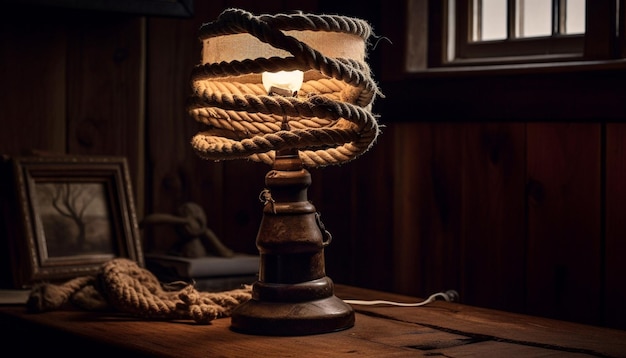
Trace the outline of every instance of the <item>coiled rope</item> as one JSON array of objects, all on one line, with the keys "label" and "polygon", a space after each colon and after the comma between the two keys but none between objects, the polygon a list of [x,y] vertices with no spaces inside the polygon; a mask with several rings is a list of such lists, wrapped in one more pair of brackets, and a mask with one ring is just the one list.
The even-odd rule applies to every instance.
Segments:
[{"label": "coiled rope", "polygon": [[190,319],[200,324],[206,324],[217,318],[229,316],[233,308],[251,299],[251,286],[246,286],[240,289],[214,293],[212,292],[197,291],[192,285],[182,282],[163,284],[148,270],[139,266],[136,262],[123,258],[117,258],[104,263],[96,275],[77,277],[62,284],[43,283],[35,285],[31,290],[27,304],[29,311],[37,313],[60,309],[68,302],[86,310],[97,311],[116,311],[143,319],[170,320]]},{"label": "coiled rope", "polygon": [[[208,126],[208,130],[195,134],[190,143],[199,157],[212,160],[247,159],[272,165],[277,150],[297,148],[304,166],[317,167],[339,164],[352,160],[368,150],[374,144],[380,131],[377,121],[371,110],[374,99],[381,94],[366,62],[355,58],[330,57],[296,38],[292,31],[351,34],[366,45],[371,33],[371,26],[363,20],[343,16],[305,14],[301,13],[257,16],[241,9],[227,9],[214,21],[201,26],[198,37],[203,41],[238,34],[249,34],[265,44],[290,55],[239,59],[230,61],[206,62],[195,67],[192,72],[192,94],[189,101],[189,113],[195,120]],[[294,97],[269,96],[260,81],[262,72],[274,72],[300,70],[305,73],[302,87]],[[281,126],[284,120],[288,121],[288,130]]]}]

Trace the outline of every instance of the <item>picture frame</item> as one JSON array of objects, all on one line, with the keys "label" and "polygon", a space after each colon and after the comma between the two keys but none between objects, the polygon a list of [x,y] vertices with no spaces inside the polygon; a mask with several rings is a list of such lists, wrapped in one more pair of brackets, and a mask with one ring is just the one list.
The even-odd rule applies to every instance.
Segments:
[{"label": "picture frame", "polygon": [[13,185],[2,185],[6,188],[13,188],[12,193],[6,192],[3,196],[10,199],[4,205],[6,242],[5,250],[9,257],[11,274],[4,278],[12,288],[28,288],[39,282],[58,282],[80,276],[95,274],[104,262],[117,257],[126,257],[145,267],[127,161],[125,157],[103,156],[29,156],[10,158],[6,164]]}]

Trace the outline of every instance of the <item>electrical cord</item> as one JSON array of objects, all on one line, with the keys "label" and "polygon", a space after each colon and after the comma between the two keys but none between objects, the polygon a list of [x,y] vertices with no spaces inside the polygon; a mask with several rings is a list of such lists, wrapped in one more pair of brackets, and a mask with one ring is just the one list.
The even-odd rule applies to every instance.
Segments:
[{"label": "electrical cord", "polygon": [[356,305],[389,305],[407,307],[416,307],[425,305],[431,303],[435,301],[439,298],[449,302],[458,302],[459,298],[458,292],[454,290],[450,290],[443,292],[439,292],[431,295],[425,300],[421,302],[413,303],[406,303],[390,301],[382,300],[342,300],[346,303]]}]

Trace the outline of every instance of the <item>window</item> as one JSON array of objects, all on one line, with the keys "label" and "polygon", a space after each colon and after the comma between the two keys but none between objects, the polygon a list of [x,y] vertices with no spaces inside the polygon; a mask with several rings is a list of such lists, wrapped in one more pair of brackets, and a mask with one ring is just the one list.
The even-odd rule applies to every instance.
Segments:
[{"label": "window", "polygon": [[[414,10],[428,8],[429,33],[428,42],[427,67],[473,66],[479,65],[516,64],[619,59],[624,57],[624,32],[623,25],[626,0],[431,0],[427,0],[427,6],[419,5],[413,7]],[[413,67],[408,62],[408,68]],[[414,0],[415,4],[421,0]]]},{"label": "window", "polygon": [[470,41],[475,43],[493,40],[502,40],[507,41],[535,37],[553,37],[585,34],[585,0],[516,0],[512,1],[494,0],[472,0],[471,5],[471,32]]}]

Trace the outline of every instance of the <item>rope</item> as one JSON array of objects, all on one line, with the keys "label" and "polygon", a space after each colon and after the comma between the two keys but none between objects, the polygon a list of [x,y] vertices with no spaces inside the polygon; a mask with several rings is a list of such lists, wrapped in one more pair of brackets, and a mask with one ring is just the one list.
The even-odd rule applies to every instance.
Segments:
[{"label": "rope", "polygon": [[217,318],[229,316],[233,308],[251,298],[251,287],[247,286],[239,289],[215,293],[198,291],[191,285],[181,282],[163,284],[148,270],[138,266],[136,262],[123,258],[118,258],[106,262],[95,276],[78,277],[60,285],[48,283],[37,284],[32,288],[26,307],[32,312],[44,312],[59,309],[68,302],[88,310],[116,310],[139,318],[165,320],[189,319],[201,324],[206,324]]},{"label": "rope", "polygon": [[[326,57],[320,52],[284,32],[292,30],[304,30],[346,33],[358,36],[366,43],[371,33],[371,26],[365,21],[344,16],[303,14],[255,15],[240,9],[227,9],[213,22],[202,25],[199,32],[200,41],[213,37],[246,33],[271,46],[288,52],[292,56],[249,59],[197,65],[192,72],[192,93],[188,105],[189,114],[197,121],[206,125],[208,129],[195,135],[191,141],[192,147],[201,158],[214,160],[247,159],[268,164],[273,164],[276,151],[291,148],[297,148],[304,166],[313,167],[341,164],[354,159],[371,148],[380,131],[377,121],[371,111],[374,98],[382,95],[371,76],[368,64],[351,59]],[[242,80],[246,75],[259,74],[265,71],[275,72],[281,70],[317,71],[318,77],[305,81],[295,97],[269,96],[259,81],[252,83]],[[286,117],[290,129],[282,129],[281,124]]]}]

